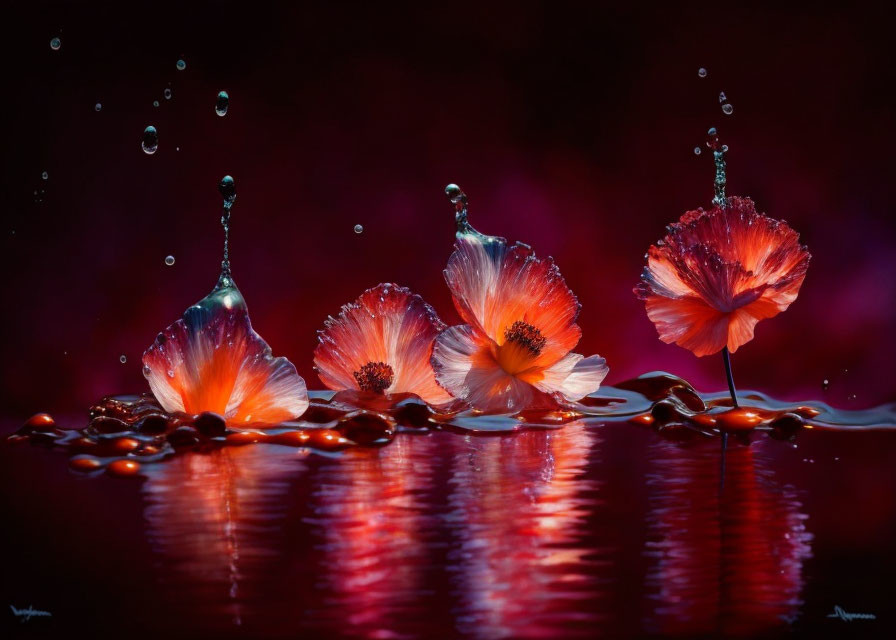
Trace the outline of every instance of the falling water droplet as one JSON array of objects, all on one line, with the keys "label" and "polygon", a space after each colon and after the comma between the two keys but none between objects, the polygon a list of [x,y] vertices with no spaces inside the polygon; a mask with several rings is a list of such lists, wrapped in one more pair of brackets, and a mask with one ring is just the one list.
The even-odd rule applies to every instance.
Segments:
[{"label": "falling water droplet", "polygon": [[706,69],[702,67],[698,69],[698,77],[703,78],[707,77],[707,71]]},{"label": "falling water droplet", "polygon": [[727,115],[731,115],[733,112],[733,107],[730,103],[726,103],[722,105],[722,109],[723,113]]},{"label": "falling water droplet", "polygon": [[95,104],[95,111],[97,111],[98,112],[102,110],[102,104],[98,102],[98,103]]},{"label": "falling water droplet", "polygon": [[723,90],[719,95],[719,103],[725,103],[727,100],[726,94]]},{"label": "falling water droplet", "polygon": [[61,39],[57,37],[55,37],[51,39],[50,44],[51,49],[55,51],[55,50],[59,50],[61,47]]},{"label": "falling water droplet", "polygon": [[48,172],[46,171],[45,170],[42,174],[42,179],[44,180],[48,180]]},{"label": "falling water droplet", "polygon": [[164,98],[170,100],[172,96],[172,92],[170,88],[166,88],[164,91]]},{"label": "falling water droplet", "polygon": [[127,361],[127,359],[126,355],[122,354],[119,359],[122,364],[126,363]]},{"label": "falling water droplet", "polygon": [[822,385],[822,389],[824,390],[828,390],[830,385],[830,381],[828,379],[824,379]]},{"label": "falling water droplet", "polygon": [[234,179],[229,175],[225,175],[219,183],[218,188],[223,200],[223,209],[221,219],[221,223],[224,230],[224,246],[223,257],[221,265],[222,269],[218,285],[219,287],[226,286],[233,286],[233,282],[231,276],[231,267],[229,257],[229,237],[231,210],[236,197],[235,186]]},{"label": "falling water droplet", "polygon": [[215,108],[217,115],[221,116],[225,116],[228,110],[229,106],[229,94],[225,91],[220,91],[217,97]]},{"label": "falling water droplet", "polygon": [[164,261],[167,266],[173,266],[175,263],[175,259],[173,255],[168,255],[165,259]]},{"label": "falling water droplet", "polygon": [[186,67],[186,63],[183,59],[179,59],[178,61],[177,59],[176,66],[177,70],[181,71],[185,69]]},{"label": "falling water droplet", "polygon": [[701,150],[699,146],[698,146],[694,148],[694,153],[695,155],[699,155],[701,154]]},{"label": "falling water droplet", "polygon": [[359,234],[361,234],[364,230],[362,225],[358,224],[357,223],[354,227],[354,233]]},{"label": "falling water droplet", "polygon": [[158,147],[158,134],[156,128],[150,125],[145,130],[143,135],[142,146],[143,151],[148,154],[154,154]]},{"label": "falling water droplet", "polygon": [[159,107],[160,104],[158,100],[154,100],[156,101],[153,101],[153,106],[155,107]]}]

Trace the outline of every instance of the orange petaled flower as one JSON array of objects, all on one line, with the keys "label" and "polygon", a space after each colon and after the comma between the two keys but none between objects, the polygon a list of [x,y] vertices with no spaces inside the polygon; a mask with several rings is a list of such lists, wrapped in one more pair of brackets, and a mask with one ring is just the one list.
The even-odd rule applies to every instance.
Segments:
[{"label": "orange petaled flower", "polygon": [[451,401],[452,397],[437,384],[430,361],[434,338],[444,327],[433,309],[418,295],[403,287],[386,283],[365,291],[355,302],[343,306],[338,316],[328,318],[323,330],[319,332],[319,343],[314,354],[315,369],[324,385],[333,390],[353,390],[385,395],[412,392],[429,404],[440,405]]},{"label": "orange petaled flower", "polygon": [[519,411],[550,397],[559,400],[576,401],[597,390],[608,372],[605,360],[597,355],[586,358],[571,352],[581,338],[581,330],[576,323],[580,305],[551,259],[538,259],[530,247],[520,243],[508,247],[505,239],[482,235],[466,224],[465,211],[460,216],[455,250],[449,260],[445,276],[457,310],[467,324],[453,327],[440,334],[435,343],[433,362],[438,382],[452,394],[482,411]]},{"label": "orange petaled flower", "polygon": [[187,310],[182,318],[160,333],[155,341],[143,355],[143,371],[157,400],[167,412],[194,414],[206,411],[222,414],[230,426],[270,427],[304,414],[308,404],[306,385],[291,362],[282,357],[273,358],[269,345],[252,329],[244,299],[234,285],[219,285],[211,294]]},{"label": "orange petaled flower", "polygon": [[747,198],[728,197],[726,206],[688,212],[680,220],[667,228],[667,235],[649,249],[641,280],[634,290],[637,296],[645,301],[647,313],[656,326],[660,337],[666,343],[676,343],[700,356],[716,353],[725,347],[732,353],[753,338],[755,323],[784,311],[796,299],[810,260],[810,253],[799,242],[799,235],[785,223],[757,213],[753,202]]}]

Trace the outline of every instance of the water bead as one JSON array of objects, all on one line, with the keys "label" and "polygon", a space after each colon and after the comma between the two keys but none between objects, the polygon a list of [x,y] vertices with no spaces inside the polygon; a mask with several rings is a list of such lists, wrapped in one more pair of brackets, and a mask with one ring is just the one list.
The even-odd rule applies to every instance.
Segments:
[{"label": "water bead", "polygon": [[95,111],[99,112],[100,110],[101,112],[102,106],[99,102],[95,104]]},{"label": "water bead", "polygon": [[167,266],[172,266],[175,264],[175,260],[174,256],[170,255],[168,255],[165,259],[164,261]]},{"label": "water bead", "polygon": [[55,37],[51,39],[50,44],[51,49],[55,51],[60,49],[61,47],[61,39],[57,37]]},{"label": "water bead", "polygon": [[126,355],[122,354],[119,359],[122,364],[126,363],[127,361],[127,359]]},{"label": "water bead", "polygon": [[225,91],[220,91],[217,96],[215,108],[215,112],[220,116],[225,116],[228,110],[229,106],[229,94]]},{"label": "water bead", "polygon": [[722,105],[722,109],[723,113],[727,115],[731,115],[733,112],[733,107],[730,103],[726,103]]},{"label": "water bead", "polygon": [[150,125],[145,130],[143,134],[142,147],[143,151],[148,154],[154,154],[158,147],[158,134],[156,128]]},{"label": "water bead", "polygon": [[153,106],[155,107],[159,107],[160,104],[159,101],[155,100],[154,102],[153,100]]},{"label": "water bead", "polygon": [[170,88],[166,88],[164,91],[164,98],[170,100],[172,96],[172,92]]},{"label": "water bead", "polygon": [[186,67],[186,63],[183,59],[179,59],[178,61],[177,59],[176,66],[177,70],[181,71],[185,69]]},{"label": "water bead", "polygon": [[707,71],[706,69],[702,67],[698,69],[698,77],[703,78],[707,77]]},{"label": "water bead", "polygon": [[236,196],[234,179],[229,175],[225,175],[219,183],[219,192],[227,204],[228,203],[232,203],[235,199]]},{"label": "water bead", "polygon": [[354,227],[354,233],[359,234],[363,233],[363,226],[357,223]]},{"label": "water bead", "polygon": [[695,155],[699,155],[701,154],[701,150],[699,146],[698,146],[694,148],[694,153]]},{"label": "water bead", "polygon": [[723,91],[719,93],[719,103],[723,103],[727,101],[726,93]]},{"label": "water bead", "polygon": [[48,180],[48,172],[46,171],[45,170],[42,174],[42,179],[44,180]]}]

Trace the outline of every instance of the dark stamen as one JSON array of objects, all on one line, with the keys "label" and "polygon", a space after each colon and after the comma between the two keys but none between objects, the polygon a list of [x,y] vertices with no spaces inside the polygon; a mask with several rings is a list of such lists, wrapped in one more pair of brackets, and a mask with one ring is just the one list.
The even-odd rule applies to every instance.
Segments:
[{"label": "dark stamen", "polygon": [[381,362],[368,362],[353,374],[361,390],[382,394],[391,385],[394,378],[394,371],[388,364]]},{"label": "dark stamen", "polygon": [[546,343],[546,339],[536,327],[523,321],[517,320],[512,326],[505,330],[505,338],[507,342],[513,342],[527,349],[535,356],[539,355]]}]

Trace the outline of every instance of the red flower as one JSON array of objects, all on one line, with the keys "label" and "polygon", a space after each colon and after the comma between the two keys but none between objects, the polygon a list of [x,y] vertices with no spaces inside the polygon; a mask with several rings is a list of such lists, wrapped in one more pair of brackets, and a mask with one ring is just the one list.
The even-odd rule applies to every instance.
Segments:
[{"label": "red flower", "polygon": [[757,213],[753,202],[747,198],[729,197],[726,207],[687,212],[680,220],[667,228],[667,236],[649,248],[641,282],[634,289],[635,294],[646,303],[646,310],[664,342],[676,343],[700,356],[712,354],[727,346],[731,353],[753,338],[755,323],[784,311],[796,299],[810,260],[810,253],[799,242],[799,235],[785,223]]},{"label": "red flower", "polygon": [[444,273],[456,307],[466,324],[450,328],[439,335],[434,346],[433,363],[439,384],[477,409],[488,411],[519,411],[548,396],[563,400],[577,400],[597,390],[608,371],[605,360],[598,356],[585,357],[571,352],[582,335],[576,320],[580,306],[551,259],[538,259],[531,248],[519,243],[509,248],[503,238],[485,236],[466,226],[457,233],[457,243]]},{"label": "red flower", "polygon": [[209,411],[221,414],[231,426],[272,426],[297,417],[304,413],[308,405],[306,386],[293,365],[285,357],[274,358],[268,345],[252,329],[244,299],[235,286],[219,285],[210,295],[188,309],[181,318],[161,333],[143,356],[143,371],[157,400],[167,412],[194,414]]},{"label": "red flower", "polygon": [[420,296],[394,284],[381,284],[366,291],[353,303],[344,305],[336,318],[329,318],[319,336],[320,343],[314,351],[315,368],[323,384],[334,390],[355,390],[380,394],[413,393],[432,405],[444,404],[452,400],[451,396],[437,384],[430,361],[434,338],[445,326],[433,310]]}]

